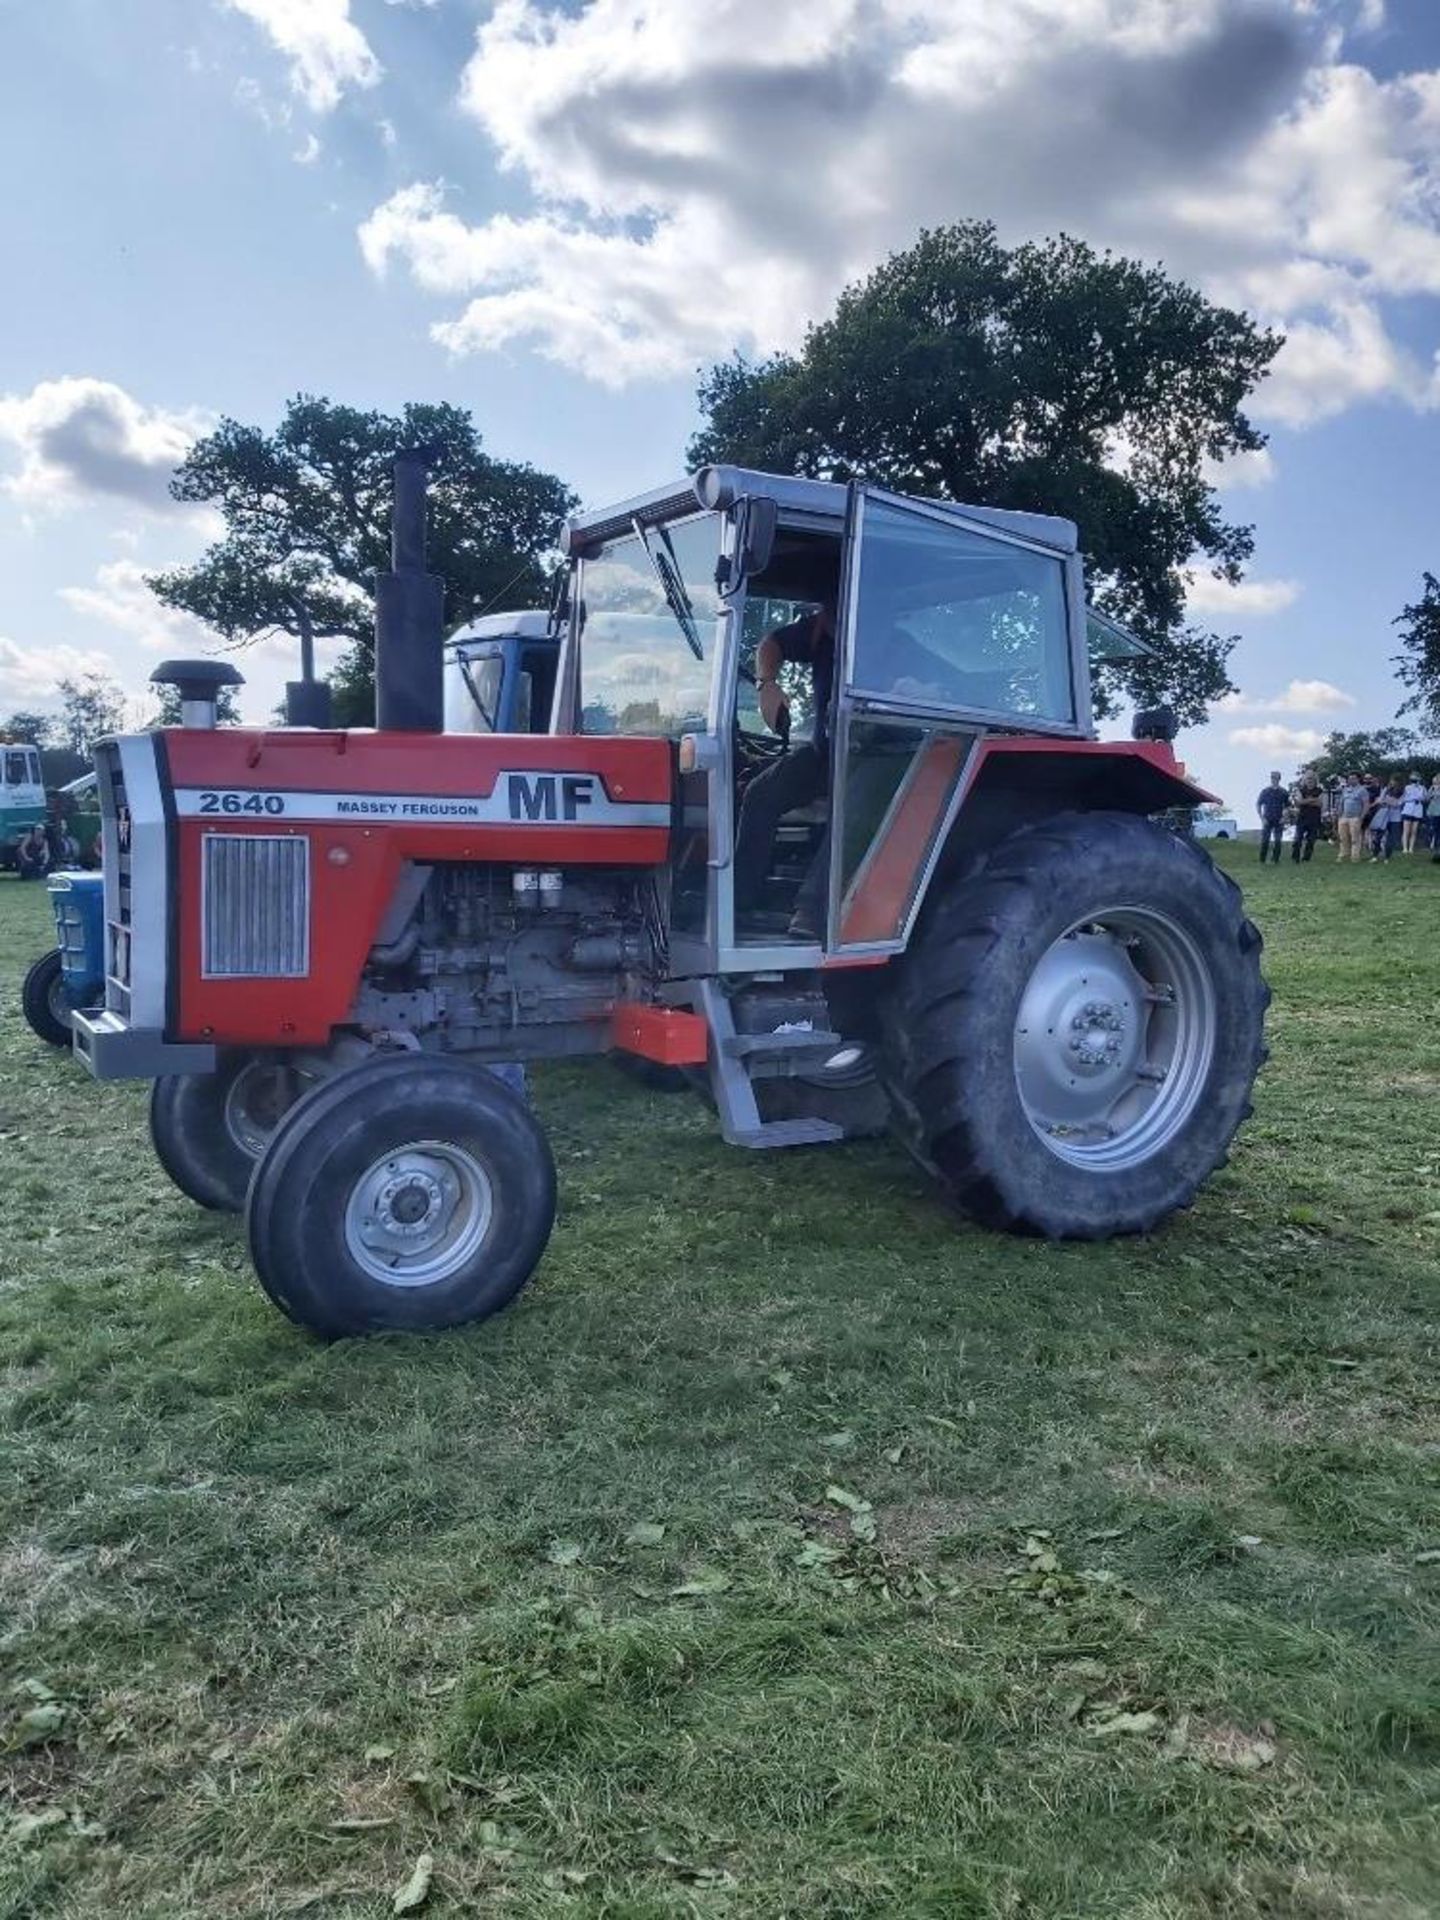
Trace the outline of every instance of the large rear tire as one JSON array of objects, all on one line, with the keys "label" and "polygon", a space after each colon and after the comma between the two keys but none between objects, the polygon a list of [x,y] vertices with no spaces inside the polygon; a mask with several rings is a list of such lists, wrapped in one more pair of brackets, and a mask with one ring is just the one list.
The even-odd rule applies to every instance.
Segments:
[{"label": "large rear tire", "polygon": [[205,1209],[241,1213],[253,1170],[283,1114],[323,1076],[317,1063],[292,1056],[273,1058],[241,1051],[224,1055],[215,1073],[164,1077],[153,1083],[149,1114],[151,1139],[162,1168],[180,1190]]},{"label": "large rear tire", "polygon": [[325,1337],[439,1329],[482,1319],[506,1306],[529,1277],[547,1245],[555,1213],[555,1170],[546,1137],[524,1102],[492,1075],[456,1061],[413,1055],[380,1057],[319,1086],[294,1106],[281,1122],[252,1180],[246,1208],[247,1237],[257,1276],[268,1295],[291,1319]]},{"label": "large rear tire", "polygon": [[27,972],[22,989],[22,1010],[27,1023],[39,1039],[56,1048],[69,1048],[72,1043],[72,1010],[64,985],[62,957],[57,947],[48,952],[33,964]]},{"label": "large rear tire", "polygon": [[932,898],[885,1012],[888,1073],[911,1145],[962,1209],[988,1225],[1060,1238],[1096,1239],[1151,1230],[1194,1199],[1249,1113],[1253,1081],[1264,1058],[1263,1017],[1270,996],[1259,969],[1261,936],[1245,914],[1238,887],[1196,846],[1134,815],[1068,814],[1012,834],[947,898]]}]

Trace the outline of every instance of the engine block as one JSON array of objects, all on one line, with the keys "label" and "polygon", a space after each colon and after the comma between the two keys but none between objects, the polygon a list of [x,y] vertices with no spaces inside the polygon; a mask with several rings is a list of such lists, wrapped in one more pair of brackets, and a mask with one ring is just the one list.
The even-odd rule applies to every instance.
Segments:
[{"label": "engine block", "polygon": [[418,902],[396,938],[373,950],[353,1013],[356,1024],[369,1031],[412,1035],[425,1047],[514,1059],[603,1049],[616,1000],[645,993],[663,964],[663,922],[653,879],[604,869],[562,870],[454,864],[422,870]]}]

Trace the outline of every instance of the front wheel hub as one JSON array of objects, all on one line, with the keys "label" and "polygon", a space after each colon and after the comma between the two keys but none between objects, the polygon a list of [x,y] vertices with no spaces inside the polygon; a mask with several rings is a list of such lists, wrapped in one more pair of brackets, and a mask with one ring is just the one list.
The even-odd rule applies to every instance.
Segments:
[{"label": "front wheel hub", "polygon": [[450,1142],[425,1141],[410,1144],[373,1163],[353,1185],[345,1216],[346,1249],[369,1276],[391,1286],[413,1287],[437,1284],[465,1267],[489,1230],[495,1201],[489,1176],[472,1153]]},{"label": "front wheel hub", "polygon": [[1034,1132],[1059,1159],[1099,1171],[1132,1169],[1162,1150],[1191,1115],[1215,1052],[1215,993],[1194,938],[1172,918],[1153,909],[1112,908],[1071,926],[1044,952],[1026,984],[1015,1023],[1014,1068],[1021,1105]]}]

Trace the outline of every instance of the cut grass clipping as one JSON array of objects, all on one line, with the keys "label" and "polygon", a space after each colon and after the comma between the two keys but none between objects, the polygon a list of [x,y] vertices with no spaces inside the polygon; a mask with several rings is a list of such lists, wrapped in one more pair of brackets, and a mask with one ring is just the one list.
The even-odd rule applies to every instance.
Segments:
[{"label": "cut grass clipping", "polygon": [[0,1249],[2,1916],[54,1920],[223,1916],[778,1916],[1416,1917],[1440,1912],[1440,1541],[1436,1305],[1440,1220],[1440,1042],[1434,945],[1440,874],[1424,862],[1261,871],[1250,848],[1226,850],[1269,941],[1274,1058],[1232,1162],[1189,1215],[1148,1241],[1058,1248],[959,1228],[885,1143],[759,1158],[725,1150],[699,1101],[648,1094],[602,1064],[540,1075],[536,1096],[562,1171],[562,1220],[540,1274],[508,1316],[460,1334],[321,1346],[269,1309],[249,1277],[238,1223],[201,1214],[165,1183],[144,1140],[143,1088],[98,1086],[19,1024],[19,980],[48,937],[44,892],[0,880],[0,1149],[6,1230]]}]

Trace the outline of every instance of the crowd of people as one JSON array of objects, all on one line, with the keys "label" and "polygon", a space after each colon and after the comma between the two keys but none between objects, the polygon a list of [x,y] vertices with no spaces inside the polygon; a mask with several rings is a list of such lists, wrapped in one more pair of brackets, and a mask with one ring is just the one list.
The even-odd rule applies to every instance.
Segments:
[{"label": "crowd of people", "polygon": [[1291,859],[1297,863],[1311,860],[1316,844],[1328,830],[1335,844],[1337,861],[1387,862],[1395,856],[1429,851],[1433,862],[1440,863],[1440,772],[1427,784],[1416,770],[1406,778],[1398,775],[1385,779],[1372,773],[1351,772],[1328,784],[1306,771],[1292,787],[1285,786],[1279,772],[1272,772],[1256,803],[1261,826],[1260,859],[1279,863],[1286,825],[1292,826]]}]

